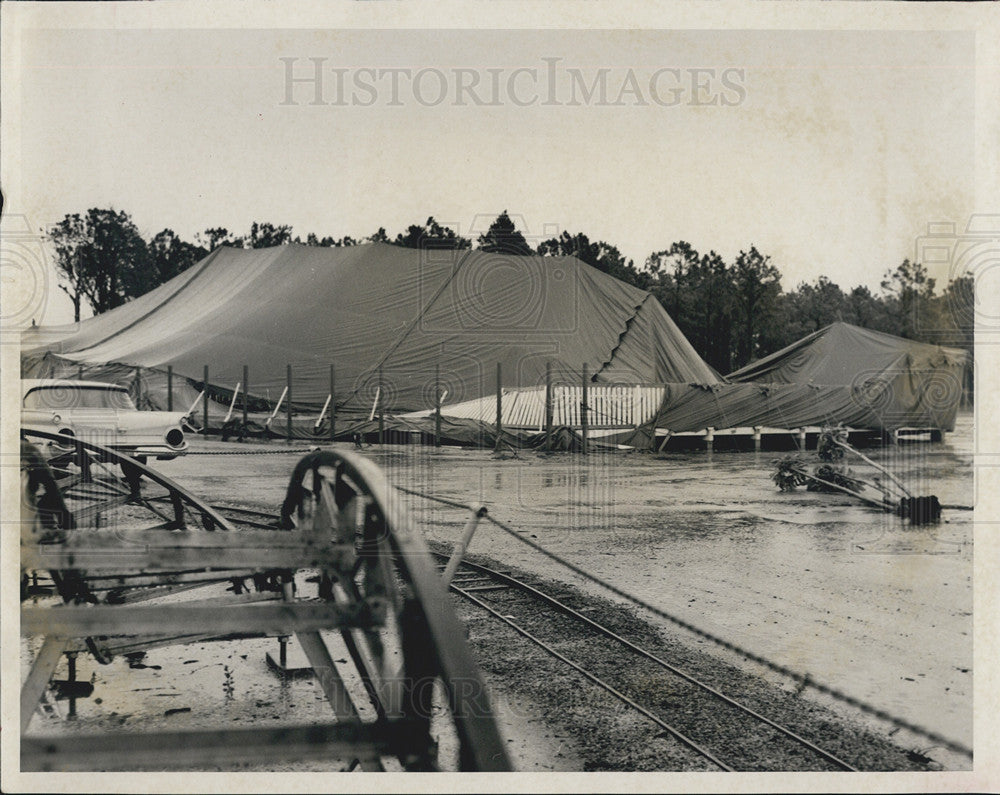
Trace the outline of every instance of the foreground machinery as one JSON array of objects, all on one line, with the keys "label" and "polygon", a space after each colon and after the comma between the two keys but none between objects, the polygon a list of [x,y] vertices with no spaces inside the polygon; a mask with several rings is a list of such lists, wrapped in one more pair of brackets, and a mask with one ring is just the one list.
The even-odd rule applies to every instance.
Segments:
[{"label": "foreground machinery", "polygon": [[[483,683],[446,596],[446,589],[422,540],[377,466],[350,453],[314,452],[302,459],[294,471],[277,527],[233,520],[135,459],[83,440],[74,440],[75,461],[52,470],[32,443],[66,440],[46,431],[22,431],[22,635],[43,639],[21,691],[21,770],[112,770],[139,767],[194,769],[244,762],[280,764],[303,759],[342,760],[345,768],[427,770],[439,769],[430,723],[444,719],[457,740],[459,770],[508,770],[510,766]],[[70,681],[61,684],[85,697],[86,687],[73,682],[75,655],[88,652],[100,662],[161,646],[291,636],[297,639],[333,712],[330,723],[167,732],[33,737],[27,729],[64,654],[70,657]],[[347,648],[349,659],[333,660],[328,643],[334,637]],[[55,596],[36,598],[47,577],[51,578]],[[295,577],[305,569],[316,573],[307,580]]]}]

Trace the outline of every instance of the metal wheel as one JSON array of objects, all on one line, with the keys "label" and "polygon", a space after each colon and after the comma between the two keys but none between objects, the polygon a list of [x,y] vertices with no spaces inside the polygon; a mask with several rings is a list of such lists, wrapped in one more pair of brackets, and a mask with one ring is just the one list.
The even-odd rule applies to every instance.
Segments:
[{"label": "metal wheel", "polygon": [[[214,747],[227,758],[242,752],[281,760],[281,735],[297,743],[296,752],[328,746],[367,769],[378,769],[392,756],[406,770],[434,770],[439,766],[432,728],[447,723],[456,739],[458,767],[464,770],[508,770],[510,765],[485,690],[432,559],[377,466],[355,455],[317,452],[304,457],[295,468],[276,527],[227,533],[231,526],[215,510],[157,472],[106,449],[77,440],[75,448],[80,471],[64,473],[65,493],[37,455],[29,458],[25,482],[33,485],[32,543],[22,547],[22,568],[48,569],[68,605],[62,609],[22,606],[21,630],[46,637],[20,695],[23,733],[63,652],[89,650],[99,661],[157,646],[251,637],[297,638],[337,720],[332,726],[305,726],[278,736],[265,730],[219,730],[186,737],[163,735],[75,737],[64,743],[22,740],[22,763],[37,769],[92,769],[96,759],[121,766],[123,746],[133,749],[141,764],[181,765],[206,758]],[[154,597],[213,582],[232,581],[236,594],[186,602],[158,602]],[[361,686],[348,687],[344,660],[335,663],[327,644],[334,638],[342,640]],[[295,593],[296,572],[318,571],[316,596]],[[101,529],[96,518],[114,511],[114,520],[143,517],[138,528]],[[123,467],[128,482],[125,490],[108,474],[95,474],[107,454],[107,465]],[[81,515],[92,521],[91,532],[79,532]],[[248,581],[266,594],[242,595]],[[154,487],[163,492],[161,500],[150,495]]]},{"label": "metal wheel", "polygon": [[[370,617],[371,627],[341,629],[341,635],[379,721],[400,717],[412,722],[427,739],[433,716],[451,723],[457,736],[459,767],[464,770],[510,770],[510,764],[489,704],[484,682],[466,646],[464,632],[454,614],[434,562],[397,496],[375,464],[355,454],[344,452],[314,452],[301,459],[293,473],[281,512],[281,526],[303,528],[354,544],[356,558],[349,570],[320,572],[318,595]],[[435,759],[417,750],[412,757],[400,761],[410,769],[435,769]],[[436,703],[435,693],[443,693],[445,704]]]}]

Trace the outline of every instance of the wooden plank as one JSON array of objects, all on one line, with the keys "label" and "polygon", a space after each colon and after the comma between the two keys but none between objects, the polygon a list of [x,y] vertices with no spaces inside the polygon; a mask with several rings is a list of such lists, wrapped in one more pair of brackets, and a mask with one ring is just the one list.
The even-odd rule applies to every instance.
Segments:
[{"label": "wooden plank", "polygon": [[73,639],[97,635],[119,636],[160,635],[175,633],[225,634],[230,633],[285,634],[346,626],[364,626],[356,611],[327,603],[291,603],[231,605],[220,606],[216,600],[164,605],[80,606],[62,606],[49,608],[23,607],[21,613],[21,634],[49,635]]},{"label": "wooden plank", "polygon": [[66,542],[58,544],[26,544],[21,547],[21,569],[45,569],[49,570],[82,569],[94,573],[105,572],[138,574],[159,571],[254,569],[258,571],[286,568],[334,568],[351,563],[354,553],[353,544],[332,545],[330,539],[294,531],[242,531],[229,534],[188,531],[172,532],[160,530],[118,528],[68,534]]},{"label": "wooden plank", "polygon": [[[124,601],[134,601],[138,598],[156,598],[165,594],[170,586],[177,586],[172,590],[183,590],[226,581],[235,577],[248,577],[256,572],[252,569],[237,570],[182,572],[137,575],[125,574],[101,577],[86,577],[86,584],[91,591],[113,590],[122,588],[131,589],[143,588],[143,591],[128,591]],[[146,594],[148,588],[151,595],[139,597],[139,593]]]},{"label": "wooden plank", "polygon": [[[180,635],[148,636],[140,639],[131,638],[114,641],[101,641],[100,645],[102,649],[113,656],[121,656],[126,654],[171,646],[220,641],[230,641],[249,637],[256,638],[263,637],[259,635],[228,635],[182,634]],[[79,640],[73,640],[68,643],[66,652],[87,653],[89,649],[85,641]]]},{"label": "wooden plank", "polygon": [[359,713],[335,665],[327,647],[317,630],[312,632],[298,632],[296,636],[326,697],[339,721],[359,720]]},{"label": "wooden plank", "polygon": [[38,656],[35,660],[27,678],[21,689],[20,700],[20,730],[22,734],[26,731],[31,719],[67,646],[66,640],[52,637],[46,637]]},{"label": "wooden plank", "polygon": [[300,725],[228,730],[201,730],[149,733],[111,733],[96,735],[75,734],[45,738],[21,738],[21,770],[28,772],[123,770],[138,767],[158,767],[187,770],[244,762],[286,762],[312,759],[349,761],[356,758],[374,760],[383,755],[398,754],[413,743],[409,738],[417,736],[410,724],[398,720],[379,725],[357,721],[323,725]]}]

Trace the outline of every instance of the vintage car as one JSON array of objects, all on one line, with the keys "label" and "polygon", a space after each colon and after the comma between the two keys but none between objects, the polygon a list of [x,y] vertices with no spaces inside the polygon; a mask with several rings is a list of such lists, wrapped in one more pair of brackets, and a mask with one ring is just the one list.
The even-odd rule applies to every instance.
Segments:
[{"label": "vintage car", "polygon": [[185,453],[188,447],[183,428],[184,412],[139,411],[131,400],[127,388],[119,385],[95,381],[46,379],[22,381],[21,425],[23,429],[48,431],[92,442],[132,456],[142,461],[151,456],[161,460],[169,460]]}]

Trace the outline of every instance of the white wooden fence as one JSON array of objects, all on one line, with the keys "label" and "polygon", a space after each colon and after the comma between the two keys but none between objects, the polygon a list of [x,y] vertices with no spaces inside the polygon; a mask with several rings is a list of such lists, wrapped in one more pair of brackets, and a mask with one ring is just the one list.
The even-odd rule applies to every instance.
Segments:
[{"label": "white wooden fence", "polygon": [[[591,429],[634,428],[653,418],[663,398],[664,387],[636,385],[608,385],[594,384],[587,387],[588,424]],[[501,416],[504,428],[545,430],[545,387],[532,387],[520,389],[503,389],[501,396]],[[553,426],[581,427],[582,386],[552,385]],[[492,424],[496,422],[496,396],[493,395],[442,407],[442,416],[473,419]],[[427,416],[426,410],[403,416]]]}]

